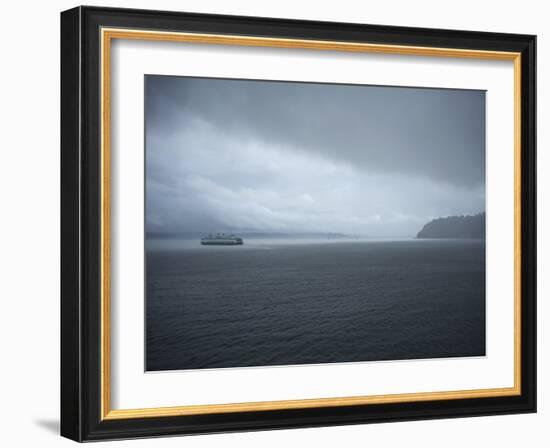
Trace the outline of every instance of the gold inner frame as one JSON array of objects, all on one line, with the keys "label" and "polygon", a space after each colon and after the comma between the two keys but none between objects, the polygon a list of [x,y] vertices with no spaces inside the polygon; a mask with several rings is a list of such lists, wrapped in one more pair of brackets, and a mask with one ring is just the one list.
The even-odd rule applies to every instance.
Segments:
[{"label": "gold inner frame", "polygon": [[[100,408],[102,420],[207,414],[270,410],[301,409],[309,408],[390,403],[397,403],[521,395],[521,245],[521,53],[507,52],[362,43],[223,35],[149,31],[129,29],[101,28],[101,35],[101,239],[101,373],[101,403]],[[514,67],[514,387],[449,391],[307,399],[164,407],[129,409],[111,409],[110,328],[110,135],[111,120],[110,115],[110,51],[112,39],[122,39],[210,44],[285,48],[427,56],[514,61]]]}]

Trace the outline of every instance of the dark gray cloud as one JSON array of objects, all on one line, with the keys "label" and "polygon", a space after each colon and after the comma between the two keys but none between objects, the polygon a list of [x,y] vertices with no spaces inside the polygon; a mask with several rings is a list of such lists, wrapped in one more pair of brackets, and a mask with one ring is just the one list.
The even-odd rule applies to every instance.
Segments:
[{"label": "dark gray cloud", "polygon": [[328,231],[368,234],[414,234],[425,220],[435,216],[484,211],[485,191],[485,92],[476,91],[210,79],[155,76],[146,76],[147,230],[152,231],[201,231],[233,229]]}]

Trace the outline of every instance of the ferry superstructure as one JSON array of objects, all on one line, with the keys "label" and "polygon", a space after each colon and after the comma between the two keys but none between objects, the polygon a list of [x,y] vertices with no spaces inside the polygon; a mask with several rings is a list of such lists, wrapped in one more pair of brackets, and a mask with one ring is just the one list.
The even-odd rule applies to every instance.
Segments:
[{"label": "ferry superstructure", "polygon": [[215,234],[210,234],[202,238],[201,239],[201,245],[221,245],[226,246],[239,245],[243,245],[243,239],[232,234],[217,233]]}]

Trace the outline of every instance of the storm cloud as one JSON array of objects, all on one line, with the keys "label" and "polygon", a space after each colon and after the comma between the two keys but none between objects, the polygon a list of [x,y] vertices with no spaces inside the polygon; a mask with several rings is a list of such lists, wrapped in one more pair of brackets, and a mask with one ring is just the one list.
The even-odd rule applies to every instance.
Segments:
[{"label": "storm cloud", "polygon": [[147,232],[271,231],[304,232],[336,232],[378,236],[407,236],[415,234],[427,220],[440,216],[477,213],[485,210],[485,92],[479,91],[195,78],[148,75],[146,79],[146,224]]}]

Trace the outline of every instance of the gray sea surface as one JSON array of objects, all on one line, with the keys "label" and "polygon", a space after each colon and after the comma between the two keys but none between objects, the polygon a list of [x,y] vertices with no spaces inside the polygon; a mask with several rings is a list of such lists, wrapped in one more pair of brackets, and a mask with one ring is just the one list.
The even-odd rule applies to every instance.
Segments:
[{"label": "gray sea surface", "polygon": [[310,364],[473,356],[485,356],[485,240],[449,240],[318,238],[248,238],[243,246],[201,246],[197,239],[148,239],[146,246],[146,371]]}]

